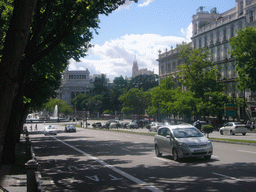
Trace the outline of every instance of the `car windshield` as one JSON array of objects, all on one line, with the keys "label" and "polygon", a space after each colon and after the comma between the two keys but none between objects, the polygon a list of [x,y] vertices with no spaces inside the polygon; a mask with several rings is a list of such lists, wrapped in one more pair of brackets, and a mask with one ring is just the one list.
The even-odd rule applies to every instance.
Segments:
[{"label": "car windshield", "polygon": [[55,127],[53,127],[49,126],[49,127],[46,128],[48,129],[55,129]]},{"label": "car windshield", "polygon": [[242,125],[244,123],[239,122],[237,122],[233,124],[237,125]]},{"label": "car windshield", "polygon": [[194,128],[176,128],[178,129],[173,129],[173,133],[176,138],[182,138],[197,137],[203,137],[203,134],[201,132]]}]

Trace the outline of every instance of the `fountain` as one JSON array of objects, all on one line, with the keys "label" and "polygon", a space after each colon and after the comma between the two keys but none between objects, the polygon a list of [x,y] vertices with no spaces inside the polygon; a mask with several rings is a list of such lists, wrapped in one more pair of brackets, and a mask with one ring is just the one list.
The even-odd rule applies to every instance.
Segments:
[{"label": "fountain", "polygon": [[56,104],[55,106],[53,114],[53,118],[52,116],[53,119],[58,119],[58,106]]}]

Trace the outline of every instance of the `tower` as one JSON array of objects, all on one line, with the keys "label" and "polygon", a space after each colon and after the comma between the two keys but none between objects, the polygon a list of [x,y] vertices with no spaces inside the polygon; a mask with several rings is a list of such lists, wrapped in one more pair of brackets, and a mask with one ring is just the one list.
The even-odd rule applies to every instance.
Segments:
[{"label": "tower", "polygon": [[136,58],[136,55],[135,58],[133,62],[132,73],[132,77],[135,77],[138,73],[138,66]]}]

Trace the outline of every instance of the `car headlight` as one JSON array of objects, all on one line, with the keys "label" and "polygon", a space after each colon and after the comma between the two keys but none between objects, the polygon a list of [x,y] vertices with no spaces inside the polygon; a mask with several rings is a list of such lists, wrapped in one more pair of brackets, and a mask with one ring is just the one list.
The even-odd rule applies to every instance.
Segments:
[{"label": "car headlight", "polygon": [[209,146],[212,146],[211,142],[210,141],[206,144]]},{"label": "car headlight", "polygon": [[188,148],[188,145],[184,143],[180,143],[180,145],[179,143],[180,147],[184,148]]}]

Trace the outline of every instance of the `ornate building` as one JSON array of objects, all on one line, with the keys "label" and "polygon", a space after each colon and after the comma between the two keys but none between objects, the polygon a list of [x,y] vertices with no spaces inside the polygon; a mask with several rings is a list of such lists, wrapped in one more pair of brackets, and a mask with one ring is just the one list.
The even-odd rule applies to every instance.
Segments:
[{"label": "ornate building", "polygon": [[146,68],[140,69],[138,68],[138,64],[136,58],[135,59],[133,62],[132,73],[132,77],[139,76],[137,75],[145,74],[149,75],[150,74],[154,74],[154,70],[152,71],[151,71]]},{"label": "ornate building", "polygon": [[[199,7],[196,14],[192,16],[192,23],[193,27],[192,36],[192,48],[207,48],[212,54],[211,60],[213,61],[221,67],[221,78],[218,80],[225,83],[225,93],[234,98],[245,98],[248,104],[247,113],[248,117],[256,117],[255,105],[256,97],[255,93],[251,92],[250,90],[238,91],[236,87],[237,82],[235,81],[238,75],[234,70],[235,66],[235,60],[230,56],[229,51],[231,48],[229,44],[229,40],[236,35],[235,30],[241,30],[247,26],[256,26],[255,18],[256,8],[256,0],[235,0],[235,7],[223,13],[218,13],[216,7],[209,11],[204,11],[204,7]],[[159,77],[162,78],[166,75],[171,75],[177,72],[176,66],[180,64],[178,57],[178,45],[175,50],[172,49],[161,54],[160,51],[158,60],[159,64]]]},{"label": "ornate building", "polygon": [[58,96],[57,98],[67,102],[68,105],[72,105],[71,100],[77,96],[77,95],[89,92],[89,89],[93,86],[91,85],[89,75],[90,73],[88,69],[84,70],[74,71],[65,70],[67,71],[64,72],[61,85],[58,91]]}]

